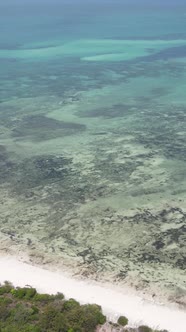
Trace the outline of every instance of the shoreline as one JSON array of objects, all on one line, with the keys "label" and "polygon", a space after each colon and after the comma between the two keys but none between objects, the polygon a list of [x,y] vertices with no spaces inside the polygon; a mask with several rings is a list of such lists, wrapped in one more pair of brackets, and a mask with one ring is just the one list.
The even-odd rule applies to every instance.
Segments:
[{"label": "shoreline", "polygon": [[0,258],[0,282],[9,281],[16,286],[24,287],[25,285],[29,285],[35,287],[37,291],[51,294],[53,293],[62,292],[66,298],[74,298],[82,304],[89,303],[95,303],[101,306],[104,314],[106,314],[107,318],[115,322],[120,315],[125,315],[129,320],[129,325],[132,327],[138,326],[143,324],[148,325],[152,328],[166,329],[170,332],[185,332],[186,320],[186,312],[175,305],[166,305],[146,300],[139,296],[129,291],[124,294],[124,289],[115,287],[114,285],[102,285],[101,283],[75,279],[76,278],[69,277],[62,272],[59,271],[55,272],[21,261],[17,257],[1,255]]}]

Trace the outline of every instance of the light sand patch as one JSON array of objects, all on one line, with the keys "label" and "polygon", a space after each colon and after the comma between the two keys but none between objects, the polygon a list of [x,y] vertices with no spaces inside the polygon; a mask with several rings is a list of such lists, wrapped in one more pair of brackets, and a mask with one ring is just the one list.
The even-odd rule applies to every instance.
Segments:
[{"label": "light sand patch", "polygon": [[140,53],[139,51],[137,57],[135,51],[133,51],[130,53],[119,53],[103,54],[94,56],[84,57],[81,58],[82,61],[104,61],[102,62],[109,61],[125,61],[131,59],[133,59],[140,56],[144,56],[148,54],[148,53],[142,50]]},{"label": "light sand patch", "polygon": [[26,60],[31,60],[48,59],[52,57],[75,56],[83,57],[87,56],[94,57],[98,55],[109,54],[115,54],[117,58],[119,53],[123,53],[128,54],[126,60],[131,59],[135,57],[139,57],[143,55],[149,54],[148,49],[153,49],[154,53],[163,49],[167,47],[178,46],[186,44],[186,40],[151,40],[153,41],[145,40],[116,40],[108,39],[110,40],[102,39],[83,39],[74,41],[66,42],[59,45],[59,41],[56,42],[56,46],[49,46],[38,48],[38,43],[36,48],[29,49],[9,50],[0,50],[0,58],[14,58]]}]

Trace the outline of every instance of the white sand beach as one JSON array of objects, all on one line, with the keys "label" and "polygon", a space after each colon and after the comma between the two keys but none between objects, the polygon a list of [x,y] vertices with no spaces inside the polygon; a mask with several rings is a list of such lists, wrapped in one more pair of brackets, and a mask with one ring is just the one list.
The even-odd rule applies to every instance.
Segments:
[{"label": "white sand beach", "polygon": [[83,303],[96,303],[102,306],[103,311],[109,319],[115,321],[119,315],[126,315],[129,319],[129,324],[132,326],[136,326],[142,324],[146,324],[154,328],[166,329],[170,332],[186,332],[186,313],[180,309],[175,307],[170,307],[143,300],[142,298],[128,292],[126,294],[111,286],[109,287],[86,281],[81,281],[70,278],[59,272],[54,272],[38,267],[30,265],[13,257],[2,256],[0,259],[0,282],[2,283],[6,280],[10,281],[16,286],[22,286],[29,285],[35,287],[38,292],[53,293],[61,292],[68,298],[74,298]]}]

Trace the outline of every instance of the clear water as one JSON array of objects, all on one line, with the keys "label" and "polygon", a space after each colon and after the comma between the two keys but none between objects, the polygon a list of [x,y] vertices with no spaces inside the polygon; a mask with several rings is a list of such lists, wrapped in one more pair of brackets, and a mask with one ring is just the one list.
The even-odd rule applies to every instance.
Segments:
[{"label": "clear water", "polygon": [[0,195],[1,250],[20,255],[27,253],[32,261],[47,264],[55,264],[87,277],[125,283],[135,288],[164,293],[170,299],[184,302],[186,283],[185,269],[186,265],[185,233],[186,221],[186,124],[186,6],[167,5],[129,4],[112,1],[105,3],[72,1],[67,3],[18,3],[10,1],[0,5]]}]

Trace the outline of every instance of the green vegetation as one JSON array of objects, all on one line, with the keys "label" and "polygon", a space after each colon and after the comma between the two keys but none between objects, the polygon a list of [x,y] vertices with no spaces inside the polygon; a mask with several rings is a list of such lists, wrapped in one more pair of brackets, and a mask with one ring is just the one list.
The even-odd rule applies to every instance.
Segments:
[{"label": "green vegetation", "polygon": [[145,326],[140,326],[139,328],[139,332],[153,332],[153,330],[147,326],[143,325]]},{"label": "green vegetation", "polygon": [[0,287],[0,331],[3,332],[68,332],[94,332],[99,324],[104,324],[106,320],[105,316],[101,313],[101,308],[95,304],[91,305],[81,305],[73,299],[65,300],[63,294],[59,293],[55,295],[42,294],[38,294],[34,288],[27,287],[21,288],[15,288],[9,283],[7,282]]},{"label": "green vegetation", "polygon": [[0,295],[2,295],[10,292],[12,288],[10,283],[6,281],[5,280],[4,286],[3,284],[0,288]]},{"label": "green vegetation", "polygon": [[33,298],[36,294],[36,290],[33,288],[28,288],[24,287],[26,288],[21,288],[11,289],[11,294],[15,297],[19,298],[20,299],[29,299]]},{"label": "green vegetation", "polygon": [[[63,293],[57,293],[56,295],[42,294],[37,293],[36,289],[29,287],[19,288],[21,287],[14,288],[9,282],[5,282],[4,285],[0,286],[0,332],[95,332],[98,325],[102,325],[106,322],[106,318],[102,313],[101,307],[95,304],[80,305],[80,303],[73,299],[65,300]],[[125,316],[120,316],[116,325],[111,323],[109,324],[117,329],[128,324],[128,320]],[[146,326],[140,326],[140,327],[129,331],[140,332],[157,332]],[[167,331],[158,331],[161,332],[169,332]]]},{"label": "green vegetation", "polygon": [[154,330],[149,327],[145,325],[143,325],[138,328],[138,332],[169,332],[167,330],[163,330],[159,331],[160,330]]},{"label": "green vegetation", "polygon": [[118,320],[118,324],[122,326],[124,326],[128,324],[128,319],[124,316],[120,316]]}]

